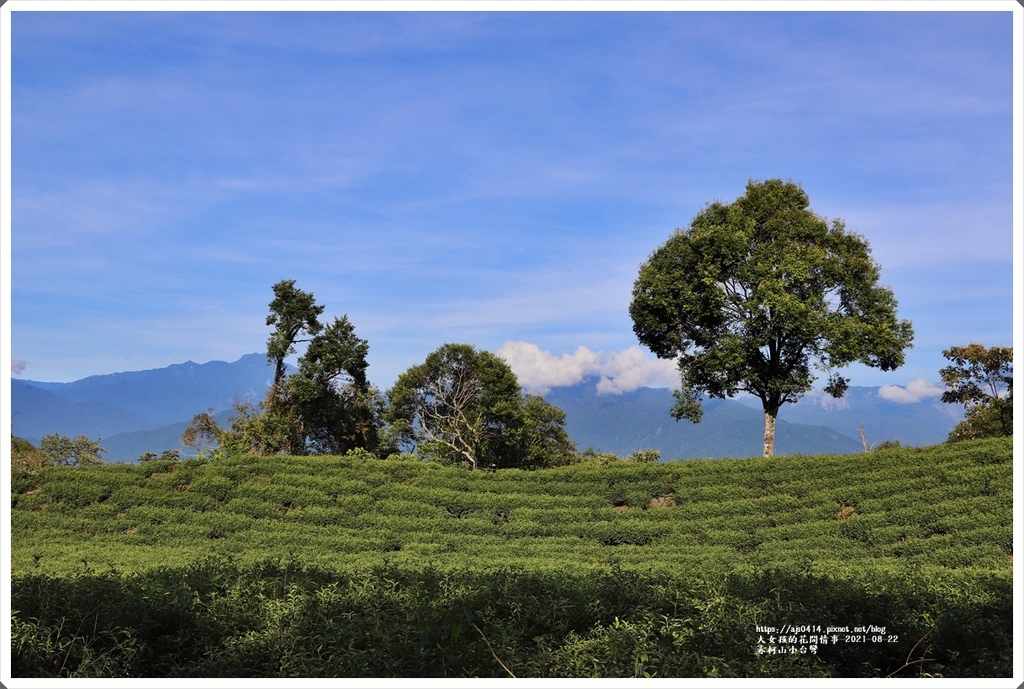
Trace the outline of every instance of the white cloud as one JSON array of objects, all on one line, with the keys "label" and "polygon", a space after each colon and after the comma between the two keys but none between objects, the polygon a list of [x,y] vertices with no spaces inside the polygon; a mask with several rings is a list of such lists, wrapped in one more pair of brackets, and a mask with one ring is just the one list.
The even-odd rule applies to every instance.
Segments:
[{"label": "white cloud", "polygon": [[601,379],[596,387],[599,394],[621,394],[642,387],[670,387],[677,386],[679,376],[675,361],[650,358],[638,347],[634,346],[621,352],[606,354],[602,361]]},{"label": "white cloud", "polygon": [[893,385],[880,386],[878,393],[881,398],[899,404],[910,404],[919,402],[927,398],[938,397],[945,391],[946,387],[929,383],[925,378],[921,377],[910,382],[904,387]]},{"label": "white cloud", "polygon": [[522,387],[530,392],[545,393],[551,388],[575,385],[588,376],[593,375],[598,371],[599,356],[584,346],[579,346],[573,354],[564,354],[556,356],[531,343],[510,341],[503,344],[495,354],[504,359],[516,374]]},{"label": "white cloud", "polygon": [[23,373],[26,367],[28,366],[28,362],[23,360],[17,359],[11,359],[11,373],[15,375],[19,375]]},{"label": "white cloud", "polygon": [[574,385],[590,377],[599,378],[596,386],[599,394],[621,394],[642,387],[671,387],[677,383],[678,375],[674,361],[654,359],[635,346],[620,352],[595,352],[581,345],[571,354],[555,355],[531,343],[518,341],[510,341],[503,344],[495,353],[505,360],[516,374],[525,391],[542,394],[553,388]]}]

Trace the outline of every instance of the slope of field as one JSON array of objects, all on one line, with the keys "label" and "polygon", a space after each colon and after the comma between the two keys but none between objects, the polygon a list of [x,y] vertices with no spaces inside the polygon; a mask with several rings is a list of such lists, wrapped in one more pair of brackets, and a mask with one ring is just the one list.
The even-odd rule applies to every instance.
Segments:
[{"label": "slope of field", "polygon": [[46,470],[42,475],[14,474],[12,497],[14,667],[24,675],[239,676],[711,676],[1004,676],[1010,674],[1012,639],[1012,442],[1008,439],[853,455],[577,466],[537,471],[470,472],[428,463],[351,457],[255,458]]}]

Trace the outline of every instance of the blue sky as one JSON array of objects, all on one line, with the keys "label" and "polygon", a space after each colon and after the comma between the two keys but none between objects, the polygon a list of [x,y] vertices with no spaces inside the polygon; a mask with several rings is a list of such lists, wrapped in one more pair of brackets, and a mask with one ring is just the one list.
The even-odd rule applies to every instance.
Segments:
[{"label": "blue sky", "polygon": [[538,390],[597,374],[606,392],[673,383],[672,365],[639,348],[628,313],[632,285],[645,258],[710,201],[740,197],[748,180],[778,177],[801,183],[815,211],[866,237],[916,336],[903,368],[888,374],[857,366],[846,369],[853,385],[895,386],[908,401],[936,395],[943,349],[959,344],[1013,345],[1013,2],[966,4],[1006,11],[948,12],[121,12],[35,12],[14,0],[11,14],[12,180],[10,317],[12,376],[50,382],[194,361],[227,360],[264,350],[272,283],[293,278],[333,315],[346,314],[370,345],[370,379],[382,389],[444,342],[465,342],[505,355],[528,387]]}]

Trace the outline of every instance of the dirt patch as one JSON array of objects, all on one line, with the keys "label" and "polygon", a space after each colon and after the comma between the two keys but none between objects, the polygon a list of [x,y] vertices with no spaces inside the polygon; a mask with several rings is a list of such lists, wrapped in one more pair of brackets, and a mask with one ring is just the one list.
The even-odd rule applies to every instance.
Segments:
[{"label": "dirt patch", "polygon": [[856,516],[859,514],[856,509],[852,506],[843,506],[837,514],[835,518],[839,521],[843,521],[849,518]]},{"label": "dirt patch", "polygon": [[648,508],[656,508],[673,507],[677,504],[673,493],[668,493],[652,498],[648,504]]}]

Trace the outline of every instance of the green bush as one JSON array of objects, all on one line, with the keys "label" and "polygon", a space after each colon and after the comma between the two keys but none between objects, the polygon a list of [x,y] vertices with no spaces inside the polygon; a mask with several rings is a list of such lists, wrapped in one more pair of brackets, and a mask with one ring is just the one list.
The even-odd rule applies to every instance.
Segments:
[{"label": "green bush", "polygon": [[277,519],[280,515],[281,507],[276,504],[263,501],[256,498],[244,497],[237,497],[232,499],[225,505],[224,510],[230,513],[243,515],[252,519]]},{"label": "green bush", "polygon": [[79,508],[108,499],[114,492],[114,488],[105,482],[97,481],[95,476],[83,472],[78,475],[68,474],[46,481],[43,492],[50,501],[61,503],[70,508]]},{"label": "green bush", "polygon": [[235,484],[232,480],[224,476],[206,474],[199,477],[191,483],[190,491],[207,496],[220,503],[226,502],[234,495]]},{"label": "green bush", "polygon": [[12,470],[11,475],[11,486],[12,494],[21,494],[38,488],[42,481],[41,475],[38,471],[24,470]]}]

